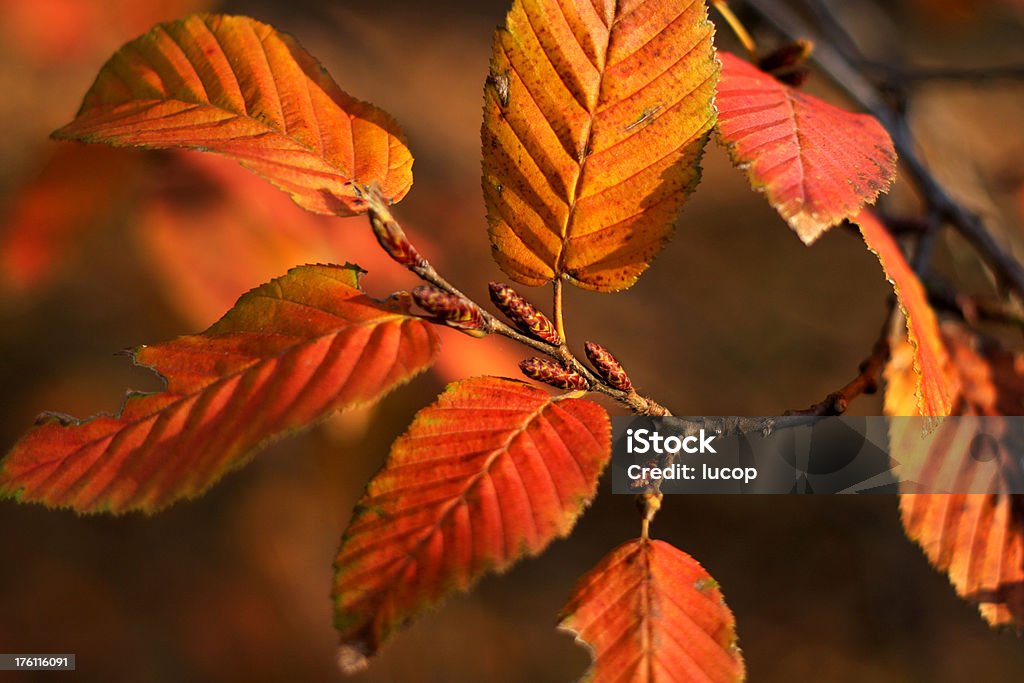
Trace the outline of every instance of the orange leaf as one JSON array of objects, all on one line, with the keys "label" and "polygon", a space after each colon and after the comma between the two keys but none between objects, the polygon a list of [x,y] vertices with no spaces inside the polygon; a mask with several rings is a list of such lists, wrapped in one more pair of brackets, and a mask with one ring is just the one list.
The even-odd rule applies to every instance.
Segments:
[{"label": "orange leaf", "polygon": [[0,495],[85,512],[156,511],[178,500],[200,495],[225,473],[247,462],[256,448],[274,438],[303,427],[337,409],[343,409],[372,401],[429,366],[437,350],[436,337],[426,322],[412,316],[396,302],[377,302],[359,291],[357,266],[302,266],[244,295],[232,310],[206,332],[135,350],[134,361],[160,373],[168,383],[164,393],[129,394],[119,416],[101,415],[85,421],[49,415],[19,441],[0,464]]},{"label": "orange leaf", "polygon": [[589,400],[551,397],[545,390],[514,380],[483,376],[451,384],[434,404],[418,412],[408,431],[394,443],[386,465],[371,482],[344,537],[336,562],[335,621],[342,637],[341,664],[348,672],[361,669],[395,628],[455,590],[466,590],[486,571],[503,571],[524,555],[538,555],[554,538],[566,536],[596,491],[597,480],[610,455],[610,426],[606,410]]},{"label": "orange leaf", "polygon": [[583,680],[593,683],[665,682],[686,683],[734,683],[745,679],[745,667],[736,642],[735,623],[715,580],[689,555],[662,541],[636,539],[619,546],[578,582],[567,605],[563,608],[559,627],[572,633],[593,652],[594,664]]},{"label": "orange leaf", "polygon": [[54,137],[115,145],[154,148],[180,147],[230,156],[292,196],[300,206],[315,213],[347,215],[363,211],[351,184],[378,182],[384,194],[397,202],[410,188],[412,159],[397,124],[385,112],[342,91],[315,59],[302,49],[294,39],[246,16],[195,15],[183,20],[159,25],[117,52],[101,70],[74,122],[55,132]]},{"label": "orange leaf", "polygon": [[552,0],[534,2],[516,1],[494,39],[490,76],[486,88],[483,131],[483,184],[494,254],[501,268],[515,281],[535,286],[564,275],[583,288],[613,292],[631,286],[670,236],[678,211],[699,180],[699,159],[714,121],[713,94],[719,71],[712,44],[713,29],[703,0],[559,3]]},{"label": "orange leaf", "polygon": [[916,385],[917,409],[912,413],[928,416],[945,416],[951,413],[958,386],[956,374],[948,372],[949,358],[942,339],[936,315],[927,300],[927,295],[922,284],[905,258],[902,251],[887,229],[870,210],[864,209],[852,221],[858,224],[867,246],[878,258],[888,279],[893,285],[901,309],[906,319],[909,340],[914,349],[914,368],[917,378]]},{"label": "orange leaf", "polygon": [[[900,503],[902,519],[907,535],[921,545],[933,566],[947,573],[959,596],[978,605],[981,613],[991,625],[1011,625],[1024,630],[1024,496],[1007,493],[1009,472],[1020,476],[1019,465],[1009,461],[996,468],[984,468],[971,452],[979,435],[977,422],[942,421],[935,430],[923,435],[921,425],[908,420],[892,420],[890,427],[891,454],[904,467],[900,477],[930,488],[949,489],[942,485],[951,475],[958,481],[976,481],[988,471],[990,494],[901,494]],[[943,329],[962,388],[957,398],[957,415],[1024,415],[1024,356],[1009,352],[990,341],[974,337],[961,328],[949,326]],[[906,416],[914,406],[912,348],[908,341],[896,346],[886,374],[885,414]],[[984,431],[1002,457],[1019,458],[1021,452],[1016,430],[986,420]],[[903,491],[914,490],[904,484]]]},{"label": "orange leaf", "polygon": [[720,51],[722,74],[717,96],[719,137],[729,151],[735,165],[745,170],[752,186],[766,194],[768,200],[806,244],[811,244],[830,228],[856,213],[866,203],[873,203],[881,192],[886,191],[895,178],[896,153],[890,136],[874,117],[845,111],[784,84],[732,54]]}]

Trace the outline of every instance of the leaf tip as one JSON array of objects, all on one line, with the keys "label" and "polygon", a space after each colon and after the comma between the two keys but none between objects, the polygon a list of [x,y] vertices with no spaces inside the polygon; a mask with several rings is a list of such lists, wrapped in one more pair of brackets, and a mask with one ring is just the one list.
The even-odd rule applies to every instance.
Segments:
[{"label": "leaf tip", "polygon": [[367,669],[369,662],[366,651],[365,644],[359,642],[343,644],[339,647],[336,660],[341,671],[346,675],[353,675]]}]

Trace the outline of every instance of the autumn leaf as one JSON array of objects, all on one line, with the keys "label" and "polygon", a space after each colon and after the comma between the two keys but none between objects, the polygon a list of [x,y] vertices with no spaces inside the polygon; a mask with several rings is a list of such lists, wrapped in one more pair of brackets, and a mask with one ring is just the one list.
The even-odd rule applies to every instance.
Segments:
[{"label": "autumn leaf", "polygon": [[728,150],[734,164],[745,171],[752,186],[765,194],[769,202],[807,245],[811,244],[830,228],[857,213],[864,204],[872,204],[881,192],[886,191],[895,178],[896,155],[891,137],[874,117],[848,112],[782,83],[731,53],[720,51],[722,76],[717,95],[719,138]]},{"label": "autumn leaf", "polygon": [[397,202],[410,188],[412,158],[397,125],[385,112],[342,91],[319,63],[292,38],[248,17],[201,14],[159,26],[120,49],[102,69],[73,122],[54,133],[54,138],[146,148],[182,148],[220,153],[236,160],[291,195],[300,206],[315,213],[347,215],[364,210],[351,185],[378,182],[384,195]]},{"label": "autumn leaf", "polygon": [[717,583],[692,557],[663,541],[636,539],[619,546],[578,582],[560,617],[559,627],[577,636],[577,640],[590,649],[595,661],[583,680],[592,683],[666,682],[681,683],[736,683],[745,679],[745,668],[736,640],[734,617],[726,605]]},{"label": "autumn leaf", "polygon": [[917,403],[914,414],[929,416],[945,416],[951,413],[958,386],[958,375],[949,371],[950,360],[942,339],[937,318],[927,299],[926,291],[896,242],[886,228],[870,210],[864,209],[852,221],[857,224],[868,247],[878,258],[888,279],[893,285],[900,308],[905,316],[909,340],[914,350],[913,368],[917,378],[915,392]]},{"label": "autumn leaf", "polygon": [[49,414],[21,439],[0,464],[0,496],[87,512],[156,511],[178,500],[202,494],[225,473],[247,462],[258,445],[319,420],[332,411],[371,402],[429,366],[437,350],[436,337],[426,322],[409,314],[399,302],[377,302],[360,291],[356,266],[302,266],[244,295],[230,312],[204,333],[136,349],[133,360],[160,373],[168,382],[165,392],[129,395],[118,417],[101,415],[85,421]]},{"label": "autumn leaf", "polygon": [[495,259],[512,280],[535,286],[564,275],[583,288],[612,292],[631,286],[669,237],[678,211],[699,180],[699,160],[715,116],[712,99],[719,72],[712,44],[713,29],[703,0],[560,3],[553,0],[533,2],[517,0],[493,40],[493,55],[485,93],[485,112],[482,132],[484,193]]},{"label": "autumn leaf", "polygon": [[[934,567],[947,573],[959,596],[978,605],[982,615],[992,626],[1011,625],[1024,630],[1024,495],[1009,493],[1011,475],[1020,481],[1020,466],[1012,461],[1020,455],[1019,431],[998,421],[984,421],[985,436],[980,435],[978,421],[943,420],[932,432],[925,432],[918,421],[894,419],[890,422],[890,443],[893,459],[901,465],[900,511],[906,534],[922,547]],[[1007,351],[993,341],[976,337],[959,327],[947,325],[943,332],[961,388],[956,400],[956,415],[977,416],[1024,415],[1024,356]],[[916,415],[916,403],[913,393],[913,348],[906,340],[895,346],[886,372],[885,414],[892,416]],[[984,484],[991,493],[912,494],[914,484],[930,490],[952,490],[947,484],[952,476],[954,482],[974,482],[973,487]],[[993,446],[993,455],[1003,458],[998,467],[988,467],[972,453],[980,437]]]},{"label": "autumn leaf", "polygon": [[395,442],[385,466],[370,483],[345,534],[335,565],[335,623],[342,636],[341,665],[347,672],[361,669],[393,630],[455,590],[466,590],[486,571],[503,571],[523,556],[537,556],[553,539],[566,536],[595,492],[598,478],[610,455],[610,426],[606,410],[585,399],[554,397],[535,386],[509,379],[485,377],[454,383],[432,404],[419,412],[407,432]]}]

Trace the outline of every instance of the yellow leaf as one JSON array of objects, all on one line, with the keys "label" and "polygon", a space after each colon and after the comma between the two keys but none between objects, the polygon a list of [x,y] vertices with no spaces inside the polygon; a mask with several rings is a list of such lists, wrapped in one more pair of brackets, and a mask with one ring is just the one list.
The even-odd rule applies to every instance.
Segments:
[{"label": "yellow leaf", "polygon": [[493,56],[485,93],[485,113],[482,133],[484,190],[493,249],[500,267],[517,282],[536,286],[563,275],[587,290],[614,291],[631,286],[670,236],[677,213],[699,180],[699,159],[716,116],[712,100],[720,69],[712,43],[713,31],[704,1],[682,0],[668,2],[602,1],[575,3],[550,0],[517,0],[494,38]]}]

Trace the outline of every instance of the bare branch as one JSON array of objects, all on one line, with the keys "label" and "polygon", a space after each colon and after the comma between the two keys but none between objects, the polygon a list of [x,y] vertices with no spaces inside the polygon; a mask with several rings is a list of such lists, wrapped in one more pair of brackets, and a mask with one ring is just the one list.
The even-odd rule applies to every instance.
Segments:
[{"label": "bare branch", "polygon": [[890,356],[890,345],[889,341],[895,310],[895,299],[889,298],[888,308],[882,328],[869,356],[862,361],[855,377],[841,388],[831,393],[821,401],[803,410],[787,410],[784,416],[836,416],[844,414],[852,401],[862,395],[875,393],[879,388],[882,371]]}]

